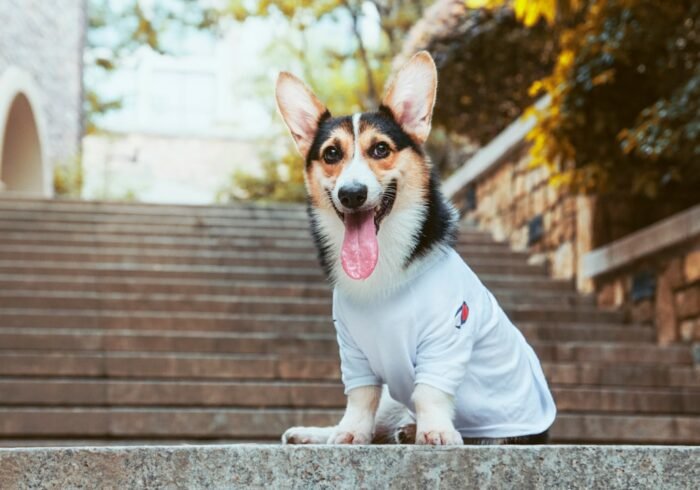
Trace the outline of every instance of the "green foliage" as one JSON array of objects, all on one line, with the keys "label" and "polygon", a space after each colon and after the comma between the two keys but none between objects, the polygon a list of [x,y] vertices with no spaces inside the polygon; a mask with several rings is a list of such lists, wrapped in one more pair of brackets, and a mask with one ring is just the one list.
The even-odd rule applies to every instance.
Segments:
[{"label": "green foliage", "polygon": [[65,163],[57,164],[54,169],[53,182],[54,192],[56,196],[61,197],[80,198],[82,191],[84,179],[82,160],[81,156],[77,156]]},{"label": "green foliage", "polygon": [[494,9],[509,5],[526,27],[544,18],[558,38],[558,54],[552,73],[532,85],[530,95],[548,94],[552,100],[549,106],[538,113],[538,123],[531,133],[533,165],[546,165],[551,172],[551,182],[556,185],[567,185],[579,192],[659,198],[678,198],[687,204],[690,195],[696,203],[700,197],[696,190],[700,183],[700,4],[695,0],[664,1],[660,0],[466,0],[467,6]]},{"label": "green foliage", "polygon": [[553,182],[570,185],[580,192],[609,192],[639,194],[654,197],[695,189],[700,181],[697,162],[700,151],[697,141],[700,107],[698,92],[700,57],[700,4],[692,0],[669,3],[653,0],[595,0],[590,2],[584,20],[561,35],[561,50],[554,73],[533,88],[545,90],[552,98],[552,104],[540,114],[539,124],[532,133],[534,164],[546,164],[552,171]]},{"label": "green foliage", "polygon": [[[401,0],[386,2],[371,2],[380,14],[380,26],[382,41],[376,46],[367,46],[359,28],[363,15],[363,1],[351,0],[338,0],[289,2],[284,0],[251,2],[233,0],[229,4],[228,13],[241,20],[251,17],[284,16],[299,41],[295,44],[288,39],[281,39],[269,56],[285,62],[274,64],[280,68],[300,67],[301,71],[295,70],[324,102],[337,114],[351,113],[377,106],[383,85],[387,77],[391,59],[397,54],[407,30],[421,16],[424,2]],[[227,186],[221,190],[218,196],[219,201],[250,199],[273,201],[303,201],[305,197],[303,178],[303,161],[291,144],[287,146],[287,152],[279,158],[269,152],[262,154],[263,172],[261,176],[240,171],[235,172]],[[343,50],[333,45],[334,39],[329,39],[327,45],[310,47],[309,31],[316,22],[327,21],[343,26],[343,18],[351,24],[349,33],[354,41]],[[280,122],[280,137],[288,142],[289,138]],[[272,100],[272,93],[264,95]],[[270,83],[266,80],[266,91]]]},{"label": "green foliage", "polygon": [[434,37],[426,47],[437,61],[439,73],[439,92],[434,114],[434,124],[463,135],[482,145],[486,144],[535,101],[528,93],[528,87],[535,81],[550,73],[556,54],[556,44],[553,40],[553,30],[542,21],[530,28],[523,26],[509,9],[501,8],[496,10],[467,10],[453,31],[445,31],[443,35]]},{"label": "green foliage", "polygon": [[[106,0],[89,0],[89,23],[86,52],[86,65],[90,76],[86,77],[85,109],[88,133],[98,130],[96,120],[104,113],[121,107],[121,97],[107,99],[95,90],[107,75],[138,49],[144,46],[161,53],[174,51],[165,38],[173,38],[173,32],[192,30],[216,31],[228,22],[244,21],[253,17],[283,19],[287,26],[264,60],[276,69],[291,69],[304,78],[324,101],[338,113],[346,113],[376,106],[392,59],[400,48],[405,33],[421,15],[427,0],[360,1],[354,0],[289,1],[285,0],[229,0],[207,3],[190,0],[148,2],[149,10],[142,8],[143,2],[127,0],[117,3]],[[279,159],[267,153],[261,155],[264,170],[262,177],[238,171],[219,195],[220,200],[249,198],[271,200],[303,200],[302,163],[295,151],[291,149]],[[361,31],[362,23],[367,20],[366,9],[371,3],[380,15],[381,41],[368,46]],[[321,22],[335,23],[342,32],[342,43],[338,43],[338,38],[326,39],[319,45],[318,38],[311,38],[310,31]],[[269,78],[258,80],[265,91],[261,96],[272,101]],[[270,131],[271,136],[284,134],[281,124]]]},{"label": "green foliage", "polygon": [[289,145],[286,152],[281,158],[268,151],[262,157],[262,175],[254,175],[238,170],[232,175],[231,182],[221,188],[217,196],[217,201],[223,202],[253,200],[262,201],[302,202],[305,198],[306,194],[304,182],[304,165],[303,161],[294,148]]}]

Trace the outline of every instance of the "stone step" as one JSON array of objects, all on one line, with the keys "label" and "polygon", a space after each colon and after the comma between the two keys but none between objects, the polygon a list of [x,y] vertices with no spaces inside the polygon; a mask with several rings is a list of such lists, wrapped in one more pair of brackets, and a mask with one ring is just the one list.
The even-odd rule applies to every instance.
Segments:
[{"label": "stone step", "polygon": [[329,316],[309,315],[240,314],[224,314],[144,311],[140,312],[119,311],[76,310],[0,309],[0,320],[2,327],[35,328],[137,329],[158,330],[265,332],[284,330],[291,333],[314,332],[331,332],[333,327]]},{"label": "stone step", "polygon": [[39,376],[121,378],[196,379],[200,380],[219,379],[338,380],[340,376],[338,356],[306,356],[299,359],[273,355],[237,355],[177,353],[122,353],[116,352],[104,353],[16,352],[0,351],[0,376]]},{"label": "stone step", "polygon": [[[336,381],[340,379],[337,356],[310,357],[297,359],[281,359],[273,355],[235,355],[223,356],[200,354],[176,355],[165,353],[89,353],[1,352],[0,376],[106,378],[142,379],[147,378],[170,379],[220,379],[233,380],[240,379],[327,380]],[[675,387],[693,389],[700,389],[700,366],[645,363],[615,363],[546,361],[541,364],[551,384],[562,386],[613,386],[659,388]]]},{"label": "stone step", "polygon": [[147,225],[154,224],[160,226],[166,225],[178,228],[194,228],[241,227],[308,230],[309,220],[305,214],[289,213],[255,215],[254,213],[236,216],[180,215],[153,215],[106,213],[56,212],[8,211],[0,209],[0,221],[14,221],[40,223],[61,223],[71,226],[76,223],[95,226],[114,225]]},{"label": "stone step", "polygon": [[[14,307],[0,307],[0,318],[4,327],[107,328],[129,328],[213,330],[258,331],[279,328],[267,322],[284,322],[286,327],[308,324],[308,328],[293,331],[313,331],[316,326],[325,324],[330,326],[327,303],[319,304],[317,309],[326,311],[326,314],[312,314],[300,303],[284,302],[282,298],[274,304],[262,297],[260,302],[232,303],[223,302],[221,312],[201,311],[196,308],[180,308],[170,311],[162,309],[150,310],[124,310],[116,305],[115,309],[100,308],[96,309],[79,308],[73,309],[52,307],[46,303],[39,308],[19,308],[16,300],[12,300]],[[523,322],[564,323],[621,323],[624,317],[622,312],[596,310],[585,307],[570,308],[553,305],[547,306],[528,304],[506,305],[504,310],[516,325]],[[316,298],[308,301],[323,301]]]},{"label": "stone step", "polygon": [[182,227],[152,224],[98,224],[74,223],[68,224],[49,221],[45,222],[30,222],[6,220],[0,220],[0,233],[24,231],[33,231],[48,234],[56,233],[113,234],[128,236],[167,236],[173,240],[183,237],[195,237],[204,236],[222,238],[237,237],[271,239],[304,239],[309,240],[309,231],[302,229],[281,229],[241,227]]},{"label": "stone step", "polygon": [[[69,247],[80,246],[100,248],[113,247],[137,247],[142,249],[191,251],[190,253],[224,250],[245,250],[274,249],[280,251],[290,251],[313,252],[315,247],[309,237],[292,239],[287,239],[270,237],[266,238],[236,237],[209,237],[205,235],[193,237],[181,237],[175,238],[167,236],[133,236],[102,233],[98,235],[92,234],[59,232],[51,233],[28,231],[3,233],[2,239],[5,244],[19,246],[39,246],[52,245]],[[506,252],[507,247],[496,247],[494,253],[498,251]],[[475,246],[477,250],[484,250],[484,246]]]},{"label": "stone step", "polygon": [[[9,246],[42,246],[49,245],[61,247],[117,248],[124,247],[136,247],[143,249],[182,251],[195,251],[199,253],[213,251],[250,250],[271,249],[279,251],[289,251],[315,253],[315,248],[309,236],[295,239],[248,237],[216,237],[202,236],[173,238],[166,236],[135,236],[110,234],[104,233],[96,234],[58,232],[52,233],[30,231],[12,231],[3,233],[1,241]],[[494,242],[486,244],[456,244],[455,249],[469,259],[484,256],[527,261],[527,254],[511,250],[507,244]]]},{"label": "stone step", "polygon": [[266,445],[272,447],[279,445],[276,441],[272,441],[268,439],[242,438],[221,438],[206,440],[191,438],[170,438],[166,440],[131,438],[126,439],[88,438],[73,437],[67,438],[6,438],[0,437],[0,448],[16,449],[23,448],[74,448],[97,447],[101,448],[109,447],[160,446],[168,445],[175,446],[183,445],[192,446],[216,446],[236,444],[245,445]]},{"label": "stone step", "polygon": [[[201,378],[238,379],[256,377],[268,379],[296,377],[300,379],[336,379],[339,372],[339,362],[334,345],[324,356],[319,353],[296,356],[292,359],[286,355],[264,354],[221,353],[181,352],[98,352],[90,351],[60,352],[0,350],[0,376],[74,376]],[[689,349],[681,347],[670,347],[659,351],[649,344],[573,342],[549,342],[537,341],[531,343],[543,363],[556,366],[551,373],[552,382],[558,384],[612,384],[627,385],[623,375],[647,372],[662,376],[665,369],[650,369],[649,366],[661,368],[686,366],[697,370],[686,385],[693,388],[698,366],[693,367]],[[606,377],[619,382],[609,383],[595,381]],[[285,370],[288,366],[299,367],[299,372]],[[612,374],[606,375],[602,370],[610,370]]]},{"label": "stone step", "polygon": [[[0,378],[0,398],[3,406],[110,406],[137,407],[148,406],[171,407],[218,407],[241,408],[245,407],[274,408],[344,408],[346,401],[342,385],[337,382],[239,381],[205,381],[121,380]],[[598,412],[652,414],[700,414],[700,390],[583,387],[571,387],[554,385],[552,389],[559,413],[572,412]]]},{"label": "stone step", "polygon": [[674,416],[623,414],[610,415],[606,414],[590,414],[564,413],[557,417],[551,431],[552,442],[573,444],[582,442],[600,444],[608,444],[623,440],[630,444],[687,444],[696,445],[700,444],[700,416]]},{"label": "stone step", "polygon": [[117,330],[61,329],[32,329],[24,328],[14,329],[0,328],[0,348],[6,351],[15,350],[47,351],[51,352],[80,351],[141,352],[188,352],[211,353],[274,354],[335,354],[337,350],[337,341],[334,333],[309,333],[291,334],[286,331],[261,333],[219,332],[193,331]]},{"label": "stone step", "polygon": [[[331,409],[312,409],[300,410],[278,409],[222,408],[65,408],[18,407],[14,408],[0,408],[0,437],[30,436],[37,437],[147,437],[164,439],[190,437],[203,438],[256,438],[277,440],[286,429],[293,426],[319,426],[334,425],[341,417],[342,411]],[[624,414],[615,415],[566,413],[559,416],[551,429],[552,442],[609,442],[622,439],[637,443],[672,443],[700,444],[700,417],[671,415],[659,416]]]},{"label": "stone step", "polygon": [[[127,264],[134,265],[143,264],[144,267],[165,265],[204,266],[243,266],[295,268],[319,268],[316,253],[309,252],[245,251],[190,254],[192,253],[167,253],[160,251],[152,253],[138,249],[105,249],[42,247],[0,246],[0,262],[23,262],[30,263],[34,261],[51,262],[66,262]],[[496,274],[504,274],[545,275],[547,269],[543,266],[530,265],[523,261],[498,258],[482,257],[470,259],[469,264],[477,273]]]},{"label": "stone step", "polygon": [[[26,309],[99,310],[120,310],[133,312],[136,316],[138,311],[151,311],[219,313],[303,314],[308,315],[331,315],[332,299],[308,297],[304,298],[242,295],[240,296],[213,294],[132,293],[103,293],[93,292],[13,290],[9,291],[0,290],[0,308]],[[592,305],[568,305],[560,303],[551,304],[539,301],[537,297],[529,296],[525,298],[514,295],[503,295],[500,303],[506,312],[535,310],[543,314],[547,313],[554,317],[565,319],[588,318],[593,324],[597,321],[615,321],[623,317],[618,313],[598,310]]]},{"label": "stone step", "polygon": [[286,203],[235,203],[223,205],[189,205],[146,203],[133,203],[109,201],[93,201],[61,199],[50,199],[42,200],[13,198],[3,193],[0,197],[0,209],[7,212],[23,212],[34,211],[41,214],[48,213],[77,212],[88,213],[158,216],[216,216],[221,217],[244,216],[264,217],[272,215],[286,218],[306,216],[306,206],[302,204]]},{"label": "stone step", "polygon": [[[247,281],[180,279],[176,282],[168,279],[156,278],[138,278],[85,275],[51,276],[28,274],[0,274],[0,291],[33,292],[38,296],[57,291],[77,293],[81,292],[98,293],[128,293],[141,296],[153,294],[247,296],[286,297],[305,298],[324,298],[330,303],[331,291],[329,286],[323,283]],[[522,290],[502,288],[492,288],[491,292],[504,304],[536,303],[542,305],[595,306],[595,298],[591,295],[587,296],[578,294],[574,291],[561,291],[549,289]]]},{"label": "stone step", "polygon": [[700,389],[700,366],[677,366],[660,363],[656,365],[650,364],[632,363],[626,364],[618,363],[612,364],[559,362],[557,363],[543,363],[543,368],[549,382],[556,385],[570,385],[574,386],[585,385],[640,387],[675,387],[691,389]]},{"label": "stone step", "polygon": [[[263,333],[189,331],[60,329],[44,328],[2,328],[0,322],[0,348],[6,350],[87,351],[96,350],[119,351],[174,351],[264,353],[333,352],[337,341],[333,333],[305,333],[295,334],[271,331]],[[600,325],[582,326],[576,325],[551,327],[547,325],[527,323],[518,327],[530,341],[567,341],[654,342],[654,332],[646,327]]]},{"label": "stone step", "polygon": [[[260,222],[255,228],[246,222],[242,222],[241,226],[214,226],[196,225],[188,226],[164,225],[157,222],[144,224],[136,223],[98,223],[92,224],[83,222],[65,223],[54,221],[32,221],[5,219],[0,219],[0,233],[31,231],[45,233],[60,233],[111,234],[135,236],[168,236],[173,238],[202,236],[222,238],[235,237],[284,239],[310,239],[310,233],[308,228],[283,228],[276,226],[271,222]],[[460,232],[457,239],[458,244],[490,244],[494,241],[490,235],[479,231],[466,230]]]},{"label": "stone step", "polygon": [[[161,294],[204,295],[211,294],[237,296],[257,296],[311,298],[324,298],[329,302],[332,294],[331,287],[323,282],[312,283],[300,282],[240,280],[225,280],[179,279],[175,281],[169,278],[158,278],[97,275],[45,275],[23,274],[0,274],[0,291],[37,291],[37,295],[44,291],[56,291],[145,294],[157,293]],[[569,298],[573,301],[582,297],[572,292],[545,291],[540,291],[544,297],[559,298]],[[584,304],[592,304],[592,298],[585,298]]]},{"label": "stone step", "polygon": [[476,481],[483,488],[547,488],[666,489],[670,490],[694,488],[700,476],[700,447],[612,446],[468,446],[443,450],[418,446],[355,446],[207,445],[191,440],[199,445],[116,447],[91,447],[11,449],[0,450],[0,479],[10,488],[176,488],[200,489],[221,488],[324,488],[347,489],[370,488],[472,488]]},{"label": "stone step", "polygon": [[[157,351],[175,352],[179,351],[221,353],[233,352],[244,353],[333,353],[337,347],[334,333],[306,333],[296,334],[274,332],[258,333],[191,331],[122,330],[59,329],[43,328],[0,328],[0,348],[7,350],[88,351],[98,350],[117,351]],[[603,326],[581,327],[576,325],[567,327],[550,327],[537,324],[523,324],[518,328],[531,340],[547,341],[620,342],[638,342],[646,337],[649,342],[654,339],[646,333],[651,329],[627,326],[617,327]]]},{"label": "stone step", "polygon": [[[324,282],[325,278],[318,265],[306,267],[215,266],[170,264],[106,263],[75,262],[63,261],[26,261],[0,260],[0,274],[20,275],[27,274],[38,275],[73,275],[116,276],[132,278],[158,278],[171,277],[175,280],[186,279],[251,281],[318,282]],[[500,266],[496,264],[480,266],[479,275],[483,282],[494,289],[503,288],[522,288],[526,286],[532,289],[566,290],[573,291],[573,284],[569,281],[552,280],[542,274],[512,274],[486,271],[492,268],[499,270]]]}]

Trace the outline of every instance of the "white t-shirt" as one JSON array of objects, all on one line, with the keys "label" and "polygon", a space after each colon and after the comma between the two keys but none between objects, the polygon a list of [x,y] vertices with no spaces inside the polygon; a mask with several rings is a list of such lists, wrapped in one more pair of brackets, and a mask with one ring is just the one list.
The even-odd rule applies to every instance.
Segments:
[{"label": "white t-shirt", "polygon": [[340,350],[342,377],[346,392],[361,386],[386,384],[392,397],[415,412],[411,397],[416,383],[427,384],[455,397],[455,428],[465,437],[501,438],[537,434],[547,430],[554,420],[556,408],[536,354],[499,306],[496,300],[454,250],[450,249],[439,256],[417,276],[386,297],[374,302],[356,302],[336,288],[333,297],[333,313]]}]

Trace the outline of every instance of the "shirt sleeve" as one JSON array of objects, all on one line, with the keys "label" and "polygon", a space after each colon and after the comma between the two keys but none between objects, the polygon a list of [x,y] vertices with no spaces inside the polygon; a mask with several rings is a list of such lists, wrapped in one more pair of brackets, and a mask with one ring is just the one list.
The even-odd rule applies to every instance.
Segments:
[{"label": "shirt sleeve", "polygon": [[344,385],[344,391],[346,395],[353,389],[364,386],[378,386],[382,385],[382,381],[373,371],[367,358],[358,347],[345,327],[337,317],[334,321],[337,333],[337,338],[340,353],[342,381]]},{"label": "shirt sleeve", "polygon": [[473,329],[476,321],[474,312],[469,312],[465,322],[461,324],[461,309],[456,305],[449,312],[430,326],[419,341],[417,348],[415,374],[415,383],[429,385],[453,396],[464,379],[473,348],[475,334]]}]

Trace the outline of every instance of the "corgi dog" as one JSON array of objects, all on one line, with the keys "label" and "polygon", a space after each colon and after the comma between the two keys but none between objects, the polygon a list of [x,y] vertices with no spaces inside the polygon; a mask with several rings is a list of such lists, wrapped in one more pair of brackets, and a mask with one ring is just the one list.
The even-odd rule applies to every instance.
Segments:
[{"label": "corgi dog", "polygon": [[468,442],[491,443],[542,443],[557,412],[537,356],[502,310],[497,301],[452,247],[459,216],[441,193],[440,183],[422,146],[429,135],[437,88],[437,70],[430,54],[420,51],[392,78],[378,111],[335,117],[301,80],[289,73],[280,73],[276,85],[277,106],[304,161],[311,229],[322,267],[333,285],[333,317],[339,345],[342,378],[347,398],[346,412],[336,427],[291,427],[282,437],[283,443],[320,444],[410,443],[434,445],[459,445]]}]

